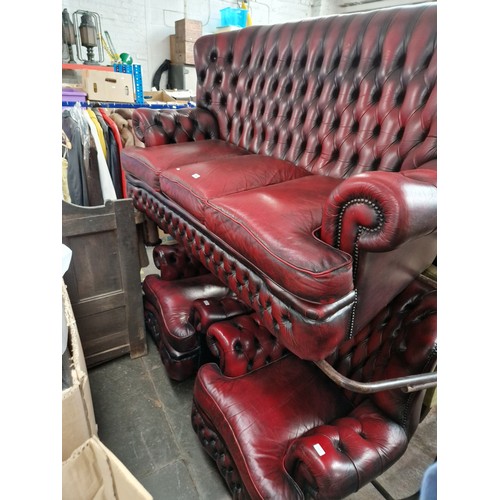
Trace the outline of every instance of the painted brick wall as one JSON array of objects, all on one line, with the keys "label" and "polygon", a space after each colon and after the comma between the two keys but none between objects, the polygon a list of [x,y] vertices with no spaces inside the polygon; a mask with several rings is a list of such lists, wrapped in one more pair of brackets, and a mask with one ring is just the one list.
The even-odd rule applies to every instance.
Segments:
[{"label": "painted brick wall", "polygon": [[[134,63],[141,64],[144,90],[150,90],[153,75],[163,62],[170,58],[169,35],[175,34],[175,21],[186,17],[202,21],[203,34],[213,32],[220,23],[220,10],[226,7],[237,7],[236,1],[212,0],[203,1],[195,0],[62,0],[62,9],[67,8],[71,16],[76,10],[87,10],[99,13],[102,31],[108,31],[118,53],[127,52],[132,56]],[[253,24],[272,24],[311,16],[312,0],[256,0],[251,2]],[[160,81],[160,88],[166,88],[166,74]],[[110,63],[109,56],[105,53],[104,65]]]},{"label": "painted brick wall", "polygon": [[[169,35],[175,34],[175,21],[184,18],[196,19],[202,22],[203,34],[212,33],[220,24],[220,10],[226,7],[237,7],[237,0],[68,0],[62,0],[62,8],[67,8],[71,16],[76,10],[89,10],[100,14],[102,31],[108,31],[118,53],[127,52],[132,56],[134,63],[142,65],[142,71],[144,90],[150,90],[153,76],[162,63],[167,59],[171,59],[169,41]],[[366,8],[351,0],[250,0],[251,13],[253,24],[271,24],[315,16],[326,15]],[[375,4],[368,4],[372,9],[405,3],[416,3],[422,0],[383,0]],[[160,79],[160,88],[166,88],[166,74]],[[111,62],[106,52],[104,64]],[[349,7],[341,6],[350,3]]]},{"label": "painted brick wall", "polygon": [[404,4],[409,4],[422,3],[423,0],[386,0],[368,1],[364,4],[359,1],[361,0],[313,0],[311,15],[314,16],[322,16],[326,15],[347,13],[391,7]]}]

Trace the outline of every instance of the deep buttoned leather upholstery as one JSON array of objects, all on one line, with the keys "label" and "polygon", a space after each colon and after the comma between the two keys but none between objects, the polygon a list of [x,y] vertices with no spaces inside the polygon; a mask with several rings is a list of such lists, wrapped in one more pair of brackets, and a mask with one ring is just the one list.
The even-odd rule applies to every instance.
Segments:
[{"label": "deep buttoned leather upholstery", "polygon": [[356,333],[435,259],[437,226],[437,95],[436,3],[429,3],[266,26],[254,26],[236,31],[203,36],[196,42],[197,108],[179,111],[138,109],[133,114],[134,131],[147,148],[125,148],[121,155],[133,204],[178,241],[241,300],[259,315],[261,324],[288,349],[303,359],[320,360],[331,354],[344,339]]},{"label": "deep buttoned leather upholstery", "polygon": [[161,244],[154,247],[152,254],[154,263],[160,271],[160,275],[156,274],[147,275],[142,282],[144,312],[146,329],[156,344],[167,374],[173,380],[182,381],[194,375],[201,364],[218,358],[211,353],[206,343],[206,331],[212,323],[228,319],[241,314],[249,314],[249,308],[235,298],[228,288],[209,272],[179,245],[167,245]]},{"label": "deep buttoned leather upholstery", "polygon": [[[247,374],[244,360],[257,359],[250,334],[251,323],[247,321],[239,334],[235,327],[245,316],[212,324],[208,331],[216,331],[228,347],[226,357],[232,358],[231,374],[221,372],[220,366],[210,363],[201,367],[196,377],[193,398],[192,423],[203,447],[215,461],[234,498],[247,499],[279,498],[288,500],[310,498],[330,500],[343,498],[355,492],[389,468],[403,455],[420,421],[425,391],[407,392],[396,389],[367,394],[357,393],[340,388],[312,363],[288,354],[266,364],[255,364],[255,370]],[[437,360],[437,322],[435,285],[425,279],[416,279],[355,336],[343,343],[329,361],[341,374],[359,382],[392,379],[435,370]],[[253,327],[256,339],[262,339],[256,322]],[[231,357],[229,346],[234,347]]]}]

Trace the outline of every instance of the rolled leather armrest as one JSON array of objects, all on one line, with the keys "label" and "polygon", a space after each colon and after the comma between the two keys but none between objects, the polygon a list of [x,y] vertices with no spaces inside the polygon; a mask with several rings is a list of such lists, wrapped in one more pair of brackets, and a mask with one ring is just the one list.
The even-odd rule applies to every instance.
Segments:
[{"label": "rolled leather armrest", "polygon": [[207,342],[207,330],[213,323],[222,322],[241,314],[248,314],[251,310],[247,305],[235,298],[234,294],[230,293],[226,296],[221,298],[200,298],[193,301],[189,318],[189,321],[197,336],[201,349],[201,363],[212,362],[219,362],[218,355],[213,353],[217,351],[212,349]]},{"label": "rolled leather armrest", "polygon": [[236,316],[243,314],[247,314],[251,312],[251,308],[233,296],[229,296],[221,299],[208,299],[210,298],[197,299],[193,301],[190,317],[190,321],[198,335],[206,335],[207,331],[211,324],[227,320]]},{"label": "rolled leather armrest", "polygon": [[224,375],[231,377],[239,376],[261,367],[284,356],[288,352],[268,330],[261,325],[256,314],[244,314],[233,318],[228,321],[214,323],[207,330],[207,344],[211,352],[218,360],[219,366]]},{"label": "rolled leather armrest", "polygon": [[367,400],[363,405],[356,408],[349,416],[337,419],[330,425],[322,425],[314,428],[300,437],[291,441],[284,458],[284,466],[287,472],[305,493],[311,493],[305,496],[321,500],[343,498],[357,491],[372,479],[386,470],[399,459],[409,442],[402,427],[386,417]]},{"label": "rolled leather armrest", "polygon": [[146,147],[155,146],[166,144],[219,138],[219,128],[215,116],[208,111],[200,108],[184,108],[176,110],[165,109],[136,108],[133,113],[132,118],[133,132],[138,139],[143,142]]},{"label": "rolled leather armrest", "polygon": [[203,265],[189,254],[186,251],[181,245],[156,245],[153,250],[153,261],[155,265],[160,271],[160,275],[162,279],[167,281],[198,276],[209,272]]},{"label": "rolled leather armrest", "polygon": [[429,168],[421,167],[417,169],[398,172],[374,171],[365,173],[348,178],[333,191],[324,207],[321,234],[322,240],[352,255],[356,248],[376,252],[390,251],[410,240],[437,231],[437,173],[429,162]]}]

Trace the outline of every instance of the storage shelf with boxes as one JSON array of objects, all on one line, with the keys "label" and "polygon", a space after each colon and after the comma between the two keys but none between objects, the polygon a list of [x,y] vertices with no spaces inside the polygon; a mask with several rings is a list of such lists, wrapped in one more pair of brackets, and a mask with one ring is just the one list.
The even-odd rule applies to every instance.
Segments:
[{"label": "storage shelf with boxes", "polygon": [[97,66],[73,64],[62,64],[62,83],[64,87],[72,88],[85,92],[87,101],[96,102],[113,102],[131,104],[143,104],[142,74],[140,65],[129,65]]}]

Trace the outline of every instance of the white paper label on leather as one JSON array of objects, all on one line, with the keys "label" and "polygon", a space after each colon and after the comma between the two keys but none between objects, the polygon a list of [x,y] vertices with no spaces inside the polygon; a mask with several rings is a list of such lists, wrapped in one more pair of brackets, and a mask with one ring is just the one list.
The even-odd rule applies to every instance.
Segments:
[{"label": "white paper label on leather", "polygon": [[196,179],[200,177],[200,174],[194,173],[196,174],[192,174],[192,177]]},{"label": "white paper label on leather", "polygon": [[210,303],[208,300],[205,300],[203,301],[204,305],[208,306]]},{"label": "white paper label on leather", "polygon": [[317,443],[313,445],[313,447],[318,454],[319,456],[323,456],[326,452],[324,450],[321,446],[321,445]]}]

